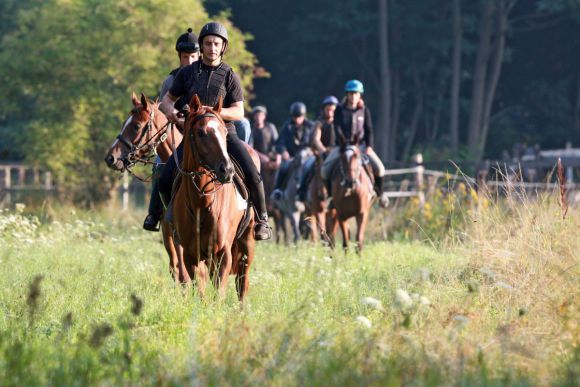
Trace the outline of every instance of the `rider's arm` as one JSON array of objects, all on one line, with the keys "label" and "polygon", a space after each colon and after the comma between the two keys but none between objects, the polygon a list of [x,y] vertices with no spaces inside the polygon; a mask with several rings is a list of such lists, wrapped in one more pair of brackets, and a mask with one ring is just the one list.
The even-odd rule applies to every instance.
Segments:
[{"label": "rider's arm", "polygon": [[317,120],[312,137],[311,145],[315,150],[321,154],[325,152],[326,150],[325,146],[322,144],[321,139],[322,122]]},{"label": "rider's arm", "polygon": [[244,116],[243,101],[239,101],[233,103],[226,108],[222,108],[220,114],[223,119],[227,121],[234,121],[241,120]]},{"label": "rider's arm", "polygon": [[373,126],[370,111],[368,108],[365,108],[364,125],[364,138],[365,144],[367,148],[371,148],[374,146],[373,141],[374,141],[373,136]]},{"label": "rider's arm", "polygon": [[161,101],[159,108],[166,116],[171,123],[178,124],[177,110],[174,106],[175,101],[177,101],[178,97],[176,97],[169,92],[167,92]]}]

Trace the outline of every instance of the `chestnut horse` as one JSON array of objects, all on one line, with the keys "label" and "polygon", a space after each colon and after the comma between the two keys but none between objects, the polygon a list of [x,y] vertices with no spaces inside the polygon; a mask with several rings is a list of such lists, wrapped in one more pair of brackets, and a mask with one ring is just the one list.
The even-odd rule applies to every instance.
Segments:
[{"label": "chestnut horse", "polygon": [[[220,115],[222,100],[213,109],[202,105],[195,94],[190,103],[191,110],[185,123],[183,160],[179,170],[182,180],[173,198],[174,223],[178,237],[183,247],[183,256],[185,267],[192,279],[196,278],[200,297],[204,296],[207,280],[211,278],[222,299],[225,295],[229,274],[236,274],[236,287],[239,298],[242,302],[249,288],[249,271],[254,255],[255,242],[253,234],[254,219],[252,208],[245,203],[241,206],[236,189],[232,181],[234,174],[234,166],[228,154],[226,142],[227,130],[225,124]],[[237,237],[239,226],[245,215],[249,216],[249,223],[243,232]],[[255,152],[250,151],[252,158],[258,167],[259,163]]]},{"label": "chestnut horse", "polygon": [[[158,108],[158,104],[150,101],[142,94],[140,101],[133,92],[131,99],[134,107],[128,117],[123,124],[121,131],[105,157],[105,161],[110,168],[122,172],[126,170],[131,173],[131,167],[137,163],[150,163],[148,160],[155,150],[162,162],[166,163],[172,153],[171,144],[179,144],[182,140],[181,134],[175,130],[169,130],[170,126],[165,116]],[[169,265],[170,271],[175,280],[181,282],[189,282],[189,277],[183,265],[182,250],[181,246],[174,241],[172,225],[162,220],[161,229],[164,245],[169,257]]]},{"label": "chestnut horse", "polygon": [[347,221],[350,218],[355,216],[357,225],[357,233],[356,237],[357,243],[356,249],[357,253],[361,253],[364,242],[364,234],[368,220],[370,210],[375,196],[371,179],[366,171],[364,167],[361,153],[358,143],[358,138],[355,139],[352,145],[347,145],[343,138],[340,138],[340,158],[337,167],[340,173],[333,173],[331,188],[332,198],[335,209],[331,227],[332,235],[336,234],[337,222],[341,229],[343,237],[343,248],[347,250],[350,237]]}]

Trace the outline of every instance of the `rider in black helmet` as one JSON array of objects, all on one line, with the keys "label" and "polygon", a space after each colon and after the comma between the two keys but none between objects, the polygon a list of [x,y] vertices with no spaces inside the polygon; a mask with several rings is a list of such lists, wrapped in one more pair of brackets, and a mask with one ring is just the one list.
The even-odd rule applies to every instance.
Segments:
[{"label": "rider in black helmet", "polygon": [[306,105],[302,102],[293,102],[290,107],[290,111],[291,119],[285,122],[281,129],[280,136],[276,144],[276,150],[283,161],[277,174],[275,188],[271,195],[273,199],[277,200],[281,198],[285,183],[287,173],[290,165],[289,160],[295,156],[301,150],[309,147],[310,140],[314,127],[314,123],[306,118]]},{"label": "rider in black helmet", "polygon": [[[181,68],[189,65],[199,59],[199,46],[197,36],[193,33],[190,27],[186,32],[179,36],[176,42],[175,48],[179,59],[180,66],[172,70],[162,84],[160,91],[159,98],[162,99],[172,85],[174,77]],[[163,205],[159,195],[158,178],[161,173],[164,165],[160,163],[160,159],[157,157],[153,170],[152,191],[148,209],[148,214],[145,219],[143,225],[144,229],[150,231],[159,231],[159,224],[163,211]],[[176,108],[180,109],[188,102],[182,97],[176,104]]]},{"label": "rider in black helmet", "polygon": [[[319,117],[316,121],[314,131],[311,140],[310,145],[314,151],[321,155],[326,155],[332,147],[336,145],[334,129],[334,114],[336,107],[339,103],[338,99],[331,95],[324,98],[322,102],[322,109]],[[297,200],[303,203],[306,199],[307,189],[314,176],[315,168],[314,169],[316,157],[312,156],[305,162],[299,186]]]},{"label": "rider in black helmet", "polygon": [[[262,179],[245,146],[238,137],[232,121],[243,119],[244,114],[242,85],[238,77],[228,65],[221,60],[226,51],[228,43],[228,34],[226,28],[219,23],[210,22],[201,29],[198,40],[202,52],[201,60],[183,68],[177,74],[169,91],[164,97],[160,107],[170,121],[179,125],[180,123],[174,103],[180,96],[186,96],[187,102],[196,93],[204,106],[215,106],[222,97],[223,105],[221,115],[228,128],[227,145],[228,151],[238,162],[243,170],[250,193],[250,198],[256,209],[256,225],[254,229],[254,235],[257,240],[271,239],[271,230],[267,222],[267,214]],[[171,193],[173,180],[176,167],[173,157],[171,158],[164,171],[160,181],[160,191],[167,203]],[[177,149],[178,157],[182,156],[183,146]]]}]

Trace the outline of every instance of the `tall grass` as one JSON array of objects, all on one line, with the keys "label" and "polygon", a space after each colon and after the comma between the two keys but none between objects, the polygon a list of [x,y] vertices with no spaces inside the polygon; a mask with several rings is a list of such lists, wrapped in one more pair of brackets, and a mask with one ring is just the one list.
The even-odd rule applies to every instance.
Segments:
[{"label": "tall grass", "polygon": [[469,194],[452,205],[454,219],[443,238],[432,233],[427,218],[418,218],[409,224],[423,225],[419,238],[433,243],[406,241],[376,241],[367,245],[362,257],[308,245],[281,248],[271,243],[259,243],[246,309],[240,310],[232,283],[226,300],[219,303],[212,294],[201,301],[193,289],[174,285],[167,271],[167,260],[158,235],[142,232],[138,227],[139,217],[117,212],[81,213],[46,208],[37,219],[20,211],[0,214],[0,377],[1,385],[173,384],[228,385],[266,384],[271,385],[578,385],[580,370],[580,352],[578,348],[578,262],[580,217],[572,208],[564,220],[554,197],[532,201],[522,197],[498,201]]}]

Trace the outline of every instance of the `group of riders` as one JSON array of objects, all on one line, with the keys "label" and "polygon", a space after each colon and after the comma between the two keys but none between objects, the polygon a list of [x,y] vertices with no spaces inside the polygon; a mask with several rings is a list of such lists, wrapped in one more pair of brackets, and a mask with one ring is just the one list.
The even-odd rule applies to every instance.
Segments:
[{"label": "group of riders", "polygon": [[[182,131],[189,101],[196,93],[203,106],[215,107],[221,98],[223,106],[220,114],[226,124],[228,131],[226,140],[228,153],[237,161],[243,173],[251,201],[255,209],[255,219],[254,236],[256,240],[271,239],[272,233],[268,220],[263,179],[239,134],[245,139],[250,138],[250,143],[260,156],[262,163],[268,163],[278,169],[275,190],[271,193],[274,200],[281,197],[291,159],[303,150],[311,148],[315,153],[324,157],[321,174],[328,187],[331,174],[340,156],[338,145],[339,138],[350,144],[356,139],[367,162],[372,168],[376,192],[384,206],[388,200],[381,190],[385,168],[373,149],[373,129],[371,115],[362,98],[365,88],[359,80],[346,81],[344,99],[340,102],[334,95],[323,98],[321,113],[315,123],[306,117],[307,109],[303,102],[293,102],[290,107],[290,118],[278,132],[275,125],[267,121],[267,110],[265,106],[255,106],[252,111],[251,136],[238,132],[245,127],[243,90],[238,75],[222,60],[229,43],[227,30],[221,23],[211,22],[205,25],[197,36],[189,29],[177,39],[175,48],[178,54],[180,66],[170,72],[161,87],[159,108],[176,127]],[[155,167],[152,192],[148,213],[143,225],[145,230],[158,231],[164,204],[168,209],[165,219],[170,221],[172,217],[171,195],[177,168],[175,158],[171,157],[164,166],[158,161]],[[314,174],[315,155],[305,161],[298,192],[298,202],[305,202],[307,188]],[[183,153],[183,141],[175,150],[180,161]]]}]

